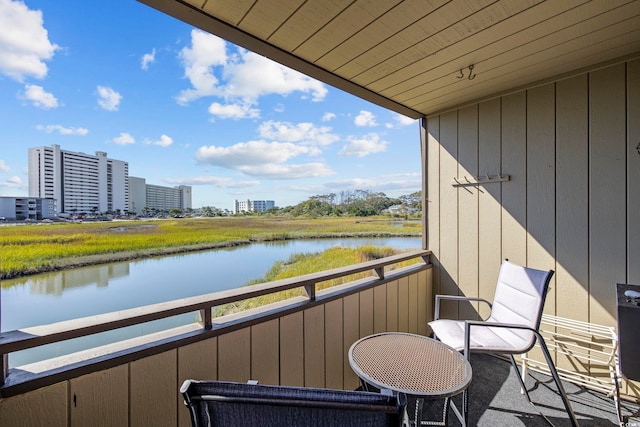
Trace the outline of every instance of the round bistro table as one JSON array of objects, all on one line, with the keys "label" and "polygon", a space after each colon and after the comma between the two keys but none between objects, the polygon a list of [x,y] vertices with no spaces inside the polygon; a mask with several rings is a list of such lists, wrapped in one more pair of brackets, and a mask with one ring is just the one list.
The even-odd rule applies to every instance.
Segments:
[{"label": "round bistro table", "polygon": [[[460,412],[450,398],[463,392],[470,384],[472,377],[471,365],[461,353],[441,342],[428,337],[407,333],[391,332],[367,336],[355,342],[349,349],[349,362],[352,369],[361,380],[364,388],[370,385],[380,389],[387,389],[417,397],[414,421],[417,425],[446,425],[449,405],[463,425],[466,425],[466,403],[463,403],[463,413]],[[442,422],[422,421],[422,400],[445,399]]]}]

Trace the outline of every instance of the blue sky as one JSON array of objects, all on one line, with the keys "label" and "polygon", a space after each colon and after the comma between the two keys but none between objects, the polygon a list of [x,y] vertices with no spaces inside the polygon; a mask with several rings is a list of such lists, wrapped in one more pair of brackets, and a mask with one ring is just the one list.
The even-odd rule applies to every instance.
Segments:
[{"label": "blue sky", "polygon": [[133,0],[102,2],[67,0],[0,0],[0,196],[28,196],[27,153],[29,147],[59,144],[63,150],[91,153],[106,151],[109,158],[128,161],[130,175],[147,179],[147,183],[167,186],[186,185],[193,186],[193,207],[210,206],[232,210],[234,199],[276,200],[276,206],[294,205],[315,195],[358,189],[386,193],[390,198],[420,190],[421,185],[418,123],[333,88],[199,30]]}]

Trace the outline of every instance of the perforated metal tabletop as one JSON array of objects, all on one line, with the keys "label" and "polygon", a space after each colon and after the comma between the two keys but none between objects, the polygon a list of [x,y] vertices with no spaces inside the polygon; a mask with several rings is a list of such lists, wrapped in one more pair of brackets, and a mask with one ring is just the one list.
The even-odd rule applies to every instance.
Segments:
[{"label": "perforated metal tabletop", "polygon": [[373,335],[357,340],[349,349],[349,361],[353,370],[363,381],[376,387],[426,398],[449,397],[459,394],[469,386],[472,376],[472,368],[463,355],[452,348],[436,340],[420,335],[393,332]]}]

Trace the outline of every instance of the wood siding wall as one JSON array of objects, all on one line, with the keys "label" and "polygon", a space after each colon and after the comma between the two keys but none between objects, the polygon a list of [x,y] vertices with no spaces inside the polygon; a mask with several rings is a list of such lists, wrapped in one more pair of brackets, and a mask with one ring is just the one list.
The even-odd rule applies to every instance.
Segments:
[{"label": "wood siding wall", "polygon": [[0,400],[0,425],[5,426],[147,426],[189,426],[189,417],[178,390],[184,379],[215,379],[244,382],[253,378],[261,383],[344,389],[356,389],[360,383],[348,364],[348,348],[360,337],[387,331],[402,331],[420,334],[427,333],[427,322],[433,318],[431,283],[433,270],[429,268],[397,280],[275,319],[106,370],[83,376],[24,394]]},{"label": "wood siding wall", "polygon": [[[428,249],[433,251],[434,293],[457,294],[492,299],[500,262],[505,258],[534,268],[555,270],[545,308],[545,313],[616,327],[616,283],[640,283],[640,59],[607,67],[430,117],[426,121],[426,156]],[[464,182],[464,177],[492,175],[509,173],[511,181],[478,186],[452,187],[454,177]],[[445,316],[476,316],[476,306],[443,306]]]}]

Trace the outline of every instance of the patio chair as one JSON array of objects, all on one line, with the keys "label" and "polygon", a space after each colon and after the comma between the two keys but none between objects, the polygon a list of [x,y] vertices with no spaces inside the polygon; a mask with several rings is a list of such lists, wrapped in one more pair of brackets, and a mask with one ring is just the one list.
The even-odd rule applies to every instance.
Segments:
[{"label": "patio chair", "polygon": [[260,385],[254,382],[244,383],[217,381],[204,381],[186,380],[180,389],[186,405],[189,410],[193,427],[206,426],[233,426],[254,425],[279,427],[284,426],[408,426],[406,415],[406,396],[402,394],[381,393],[284,386]]},{"label": "patio chair", "polygon": [[[471,352],[478,352],[508,355],[515,370],[523,391],[531,404],[535,406],[530,397],[514,358],[514,354],[523,354],[530,350],[537,341],[543,353],[572,424],[578,426],[576,418],[542,335],[538,331],[540,325],[545,299],[554,270],[544,271],[520,266],[504,260],[499,272],[493,303],[482,298],[444,295],[436,295],[434,321],[428,322],[436,338],[459,351],[463,351],[468,360]],[[486,320],[460,320],[440,319],[440,304],[441,300],[476,301],[488,304],[492,311]],[[463,399],[464,413],[467,414],[468,400],[468,390],[464,390]]]}]

